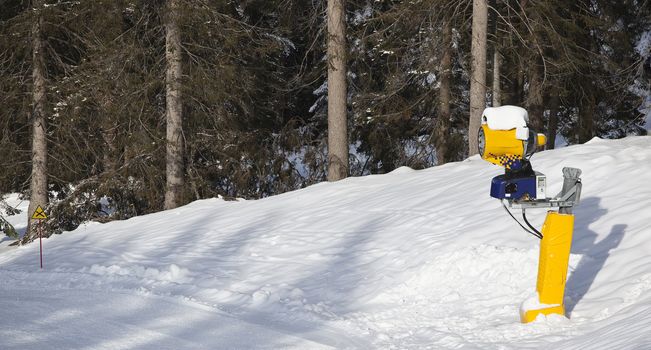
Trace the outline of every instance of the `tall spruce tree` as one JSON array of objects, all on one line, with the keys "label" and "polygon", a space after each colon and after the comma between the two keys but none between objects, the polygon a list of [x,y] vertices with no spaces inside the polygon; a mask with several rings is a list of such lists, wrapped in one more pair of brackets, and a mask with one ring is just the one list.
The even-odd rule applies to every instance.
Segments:
[{"label": "tall spruce tree", "polygon": [[346,70],[346,35],[345,0],[328,0],[327,21],[327,31],[328,87],[328,181],[337,181],[348,176],[349,159],[348,142],[347,93]]},{"label": "tall spruce tree", "polygon": [[471,70],[470,97],[470,112],[468,128],[468,154],[473,155],[478,153],[478,142],[477,138],[480,125],[481,115],[485,107],[486,89],[486,66],[488,13],[487,0],[473,0],[472,33],[471,60],[472,65]]},{"label": "tall spruce tree", "polygon": [[165,33],[166,37],[165,46],[166,71],[165,81],[166,89],[166,176],[165,209],[172,209],[182,204],[183,198],[184,175],[183,156],[184,149],[181,87],[182,71],[182,54],[181,35],[178,20],[180,8],[179,0],[167,0],[165,14]]},{"label": "tall spruce tree", "polygon": [[28,229],[21,242],[31,242],[36,236],[36,225],[37,221],[32,218],[37,208],[46,208],[48,201],[48,179],[47,160],[48,156],[47,145],[47,125],[45,113],[46,92],[45,49],[42,37],[43,33],[43,18],[42,11],[46,10],[42,0],[33,0],[31,5],[33,13],[31,32],[32,60],[32,113],[31,117],[32,125],[32,165],[30,189],[30,205],[27,213],[29,220]]}]

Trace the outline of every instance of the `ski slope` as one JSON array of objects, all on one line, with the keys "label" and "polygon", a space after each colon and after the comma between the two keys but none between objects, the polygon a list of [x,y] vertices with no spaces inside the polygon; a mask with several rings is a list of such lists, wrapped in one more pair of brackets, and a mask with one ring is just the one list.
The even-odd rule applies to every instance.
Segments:
[{"label": "ski slope", "polygon": [[[535,154],[532,160],[535,169],[548,175],[548,197],[561,190],[563,166],[582,168],[583,196],[577,210],[566,297],[568,317],[550,316],[525,325],[519,322],[519,304],[535,291],[539,241],[522,231],[488,193],[491,178],[503,170],[474,156],[465,161],[417,171],[402,167],[389,174],[346,179],[255,201],[202,200],[174,210],[106,224],[92,223],[43,241],[45,270],[38,269],[38,244],[0,248],[0,349],[212,349],[223,348],[372,349],[651,349],[651,137],[631,137],[620,140],[595,139],[585,144]],[[533,225],[541,226],[546,213],[532,210],[527,213]]]}]

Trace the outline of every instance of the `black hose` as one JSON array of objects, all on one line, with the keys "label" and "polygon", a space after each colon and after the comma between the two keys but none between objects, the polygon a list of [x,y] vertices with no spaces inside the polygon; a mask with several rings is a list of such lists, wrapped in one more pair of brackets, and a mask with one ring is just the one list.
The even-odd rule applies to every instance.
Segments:
[{"label": "black hose", "polygon": [[525,216],[524,215],[524,208],[523,211],[523,216],[525,221],[529,227],[533,229],[533,231],[528,230],[525,226],[520,223],[507,208],[503,201],[501,201],[502,205],[505,210],[513,219],[524,230],[528,233],[534,236],[539,239],[542,239],[542,234],[530,225]]},{"label": "black hose", "polygon": [[535,232],[540,239],[544,238],[543,237],[542,233],[532,226],[526,218],[525,209],[522,210],[522,215],[525,222],[529,228]]}]

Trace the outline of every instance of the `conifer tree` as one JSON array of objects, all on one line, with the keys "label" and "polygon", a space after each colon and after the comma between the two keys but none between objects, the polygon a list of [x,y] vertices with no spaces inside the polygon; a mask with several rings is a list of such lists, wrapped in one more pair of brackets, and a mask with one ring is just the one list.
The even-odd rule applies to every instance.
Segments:
[{"label": "conifer tree", "polygon": [[32,166],[30,190],[30,205],[27,213],[29,220],[28,230],[23,238],[22,242],[31,242],[36,236],[36,221],[32,219],[32,215],[38,207],[46,208],[48,201],[47,144],[47,128],[45,112],[46,86],[46,78],[44,54],[44,47],[42,38],[43,20],[41,12],[44,8],[42,0],[33,0],[32,6],[34,13],[31,30],[32,58],[32,113],[31,117],[32,125]]},{"label": "conifer tree", "polygon": [[487,30],[488,17],[487,0],[473,0],[472,33],[471,59],[472,65],[471,70],[470,99],[470,114],[468,128],[468,154],[473,155],[478,153],[478,142],[477,137],[480,124],[481,115],[485,107],[486,89],[486,74]]},{"label": "conifer tree", "polygon": [[179,11],[179,0],[166,0],[166,20],[165,24],[166,42],[165,52],[166,62],[166,123],[167,127],[166,144],[166,176],[167,182],[164,209],[174,209],[182,203],[183,186],[184,182],[183,152],[184,148],[182,126],[183,122],[182,113],[181,81],[182,69],[182,56],[181,35],[178,23]]},{"label": "conifer tree", "polygon": [[348,176],[349,159],[348,144],[348,135],[346,65],[346,45],[345,0],[328,0],[327,21],[327,29],[328,35],[327,39],[328,77],[328,181],[337,181]]}]

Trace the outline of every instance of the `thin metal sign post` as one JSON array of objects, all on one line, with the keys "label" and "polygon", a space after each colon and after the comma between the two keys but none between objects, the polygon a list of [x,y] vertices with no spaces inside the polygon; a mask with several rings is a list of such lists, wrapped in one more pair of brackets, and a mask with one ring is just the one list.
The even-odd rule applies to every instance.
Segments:
[{"label": "thin metal sign post", "polygon": [[39,220],[39,224],[38,228],[39,234],[40,254],[40,268],[43,269],[43,254],[42,235],[42,221]]},{"label": "thin metal sign post", "polygon": [[32,219],[37,220],[37,230],[39,235],[40,255],[40,268],[43,269],[43,246],[42,241],[43,231],[42,233],[43,227],[43,220],[47,219],[47,216],[45,212],[42,208],[41,206],[38,206],[34,212],[32,216]]}]

